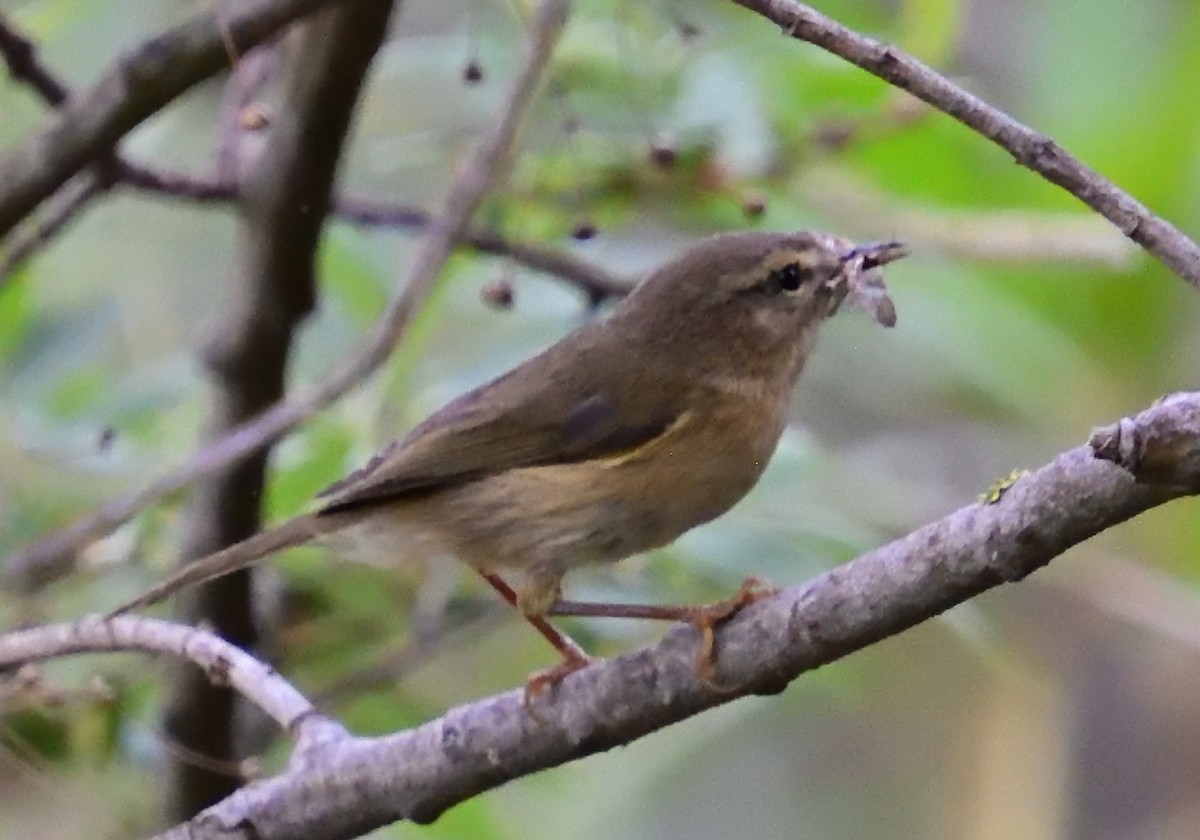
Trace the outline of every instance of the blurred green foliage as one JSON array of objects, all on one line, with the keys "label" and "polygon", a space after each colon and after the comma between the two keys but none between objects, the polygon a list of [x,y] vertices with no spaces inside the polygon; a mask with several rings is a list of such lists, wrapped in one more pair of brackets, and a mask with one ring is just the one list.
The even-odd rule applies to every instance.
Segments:
[{"label": "blurred green foliage", "polygon": [[[1088,209],[949,118],[914,105],[882,82],[721,0],[581,0],[505,188],[489,199],[479,218],[514,237],[547,242],[635,277],[698,236],[733,227],[826,228],[861,240],[894,236],[912,243],[915,254],[888,273],[900,324],[888,333],[852,314],[831,325],[798,393],[793,425],[762,484],[733,512],[652,556],[568,580],[572,597],[688,602],[721,596],[751,573],[790,585],[967,503],[1014,467],[1032,467],[1167,391],[1194,388],[1200,359],[1200,300],[1181,281],[1098,222],[1074,254],[986,256],[989,225],[1016,225],[1054,243],[1061,225],[1088,217]],[[1020,587],[1009,587],[801,681],[782,697],[741,702],[619,750],[524,780],[456,808],[431,827],[392,826],[374,837],[789,837],[856,838],[1145,837],[1198,805],[1195,791],[1161,767],[1197,758],[1196,738],[1172,738],[1171,757],[1097,737],[1133,726],[1135,745],[1200,719],[1198,701],[1177,675],[1181,656],[1194,674],[1200,531],[1196,503],[1186,501],[1095,540]],[[237,216],[228,210],[118,193],[97,205],[0,290],[0,554],[149,481],[192,449],[208,402],[196,350],[219,317],[224,286],[237,280]],[[820,10],[911,52],[1055,139],[1187,232],[1200,230],[1200,6],[1192,0],[976,0],[827,0]],[[425,721],[450,705],[514,686],[551,656],[520,622],[473,619],[491,596],[457,569],[359,569],[305,550],[263,572],[282,588],[281,668],[360,732],[384,732]],[[496,374],[591,316],[580,292],[503,260],[460,254],[387,369],[278,447],[265,511],[272,520],[300,511],[312,494],[447,399]],[[407,1],[373,77],[342,177],[346,193],[434,207],[463,150],[491,117],[518,60],[524,3]],[[153,782],[166,749],[155,722],[156,667],[126,656],[47,670],[51,685],[82,686],[99,670],[118,686],[116,699],[82,697],[46,715],[13,713],[0,733],[2,836],[121,836],[155,818]],[[412,248],[412,232],[363,230],[334,222],[321,255],[321,305],[297,347],[291,379],[301,390],[356,348],[396,284]],[[72,85],[87,85],[127,46],[196,9],[196,3],[17,0],[7,12]],[[103,609],[162,575],[172,563],[179,522],[178,500],[151,511],[87,551],[81,573],[33,599],[0,601],[5,625]],[[204,85],[130,136],[121,149],[139,161],[209,171],[219,85]],[[661,628],[599,621],[565,623],[592,650],[606,656],[653,639]],[[0,150],[40,123],[44,110],[26,88],[0,87]],[[420,661],[367,690],[340,693],[332,686],[420,639],[434,645]],[[479,289],[500,276],[516,285],[511,311],[487,308]],[[1087,832],[1105,824],[1097,789],[1118,798],[1124,835]],[[953,239],[953,225],[915,224],[923,217],[983,223],[984,237]],[[597,239],[574,243],[568,234],[583,219],[598,225]],[[1132,792],[1114,782],[1141,769],[1155,780]],[[485,76],[466,86],[461,71],[475,57]],[[1154,585],[1129,586],[1114,569]]]}]

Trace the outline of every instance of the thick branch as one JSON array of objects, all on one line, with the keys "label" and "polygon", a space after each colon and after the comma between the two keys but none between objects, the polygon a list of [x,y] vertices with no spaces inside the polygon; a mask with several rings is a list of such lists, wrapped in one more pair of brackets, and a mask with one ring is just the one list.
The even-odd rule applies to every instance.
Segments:
[{"label": "thick branch", "polygon": [[454,242],[460,239],[470,217],[498,175],[514,139],[519,120],[529,104],[569,9],[568,0],[546,0],[534,22],[528,55],[499,118],[466,162],[452,185],[442,211],[428,227],[426,237],[397,293],[364,347],[310,393],[279,403],[193,455],[187,462],[133,494],[109,502],[91,516],[54,533],[8,558],[4,571],[9,580],[25,587],[35,587],[69,570],[74,554],[90,541],[111,531],[146,507],[178,491],[202,477],[216,473],[288,433],[314,413],[334,402],[374,372],[387,358],[403,336],[410,319],[429,294],[448,257]]},{"label": "thick branch", "polygon": [[248,0],[202,13],[159,36],[145,42],[118,60],[114,68],[91,88],[68,100],[41,127],[0,159],[0,237],[8,233],[41,202],[89,162],[108,153],[125,134],[189,88],[227,66],[226,36],[243,52],[270,37],[291,22],[337,0]]},{"label": "thick branch", "polygon": [[[295,330],[315,305],[318,246],[331,201],[337,167],[368,68],[386,33],[393,0],[347,0],[308,19],[284,51],[291,51],[285,99],[261,154],[245,167],[240,254],[226,304],[203,356],[213,386],[205,437],[217,440],[281,399]],[[181,564],[248,537],[261,527],[260,502],[264,495],[268,450],[264,448],[200,481],[188,508]],[[169,738],[191,752],[223,762],[237,762],[253,751],[234,710],[239,696],[229,688],[203,679],[194,669],[175,670],[163,723]],[[262,624],[253,612],[252,572],[245,570],[196,589],[184,600],[187,623],[211,626],[215,633],[246,649],[258,649]],[[172,761],[168,811],[173,821],[186,818],[233,792],[239,780],[183,758]]]},{"label": "thick branch", "polygon": [[[1141,484],[1084,445],[1019,479],[992,504],[973,504],[812,580],[744,609],[718,631],[718,688],[697,679],[694,668],[698,633],[688,625],[671,630],[659,644],[578,671],[536,702],[533,716],[523,705],[522,692],[515,691],[463,706],[415,729],[380,738],[332,740],[306,755],[281,776],[244,789],[161,838],[347,838],[399,819],[429,821],[454,804],[517,777],[630,742],[650,732],[745,695],[778,692],[799,675],[897,633],[995,586],[1020,580],[1076,544],[1151,507],[1183,494],[1179,487]],[[1176,451],[1188,457],[1200,449],[1200,392],[1178,396],[1125,422],[1141,434],[1189,441]],[[1200,470],[1191,458],[1190,487],[1200,487]]]},{"label": "thick branch", "polygon": [[1109,461],[1126,470],[1138,481],[1150,484],[1172,485],[1189,492],[1200,492],[1200,448],[1195,445],[1200,436],[1200,413],[1191,394],[1174,394],[1165,398],[1152,408],[1134,418],[1126,418],[1113,425],[1095,430],[1089,442],[1097,457]]},{"label": "thick branch", "polygon": [[1004,148],[1020,163],[1079,198],[1192,285],[1200,290],[1200,247],[1167,221],[1157,216],[1125,192],[1074,157],[1049,138],[1023,124],[957,86],[925,64],[893,47],[855,32],[796,0],[733,0],[738,4],[773,21],[792,37],[809,42],[839,56],[946,113]]}]

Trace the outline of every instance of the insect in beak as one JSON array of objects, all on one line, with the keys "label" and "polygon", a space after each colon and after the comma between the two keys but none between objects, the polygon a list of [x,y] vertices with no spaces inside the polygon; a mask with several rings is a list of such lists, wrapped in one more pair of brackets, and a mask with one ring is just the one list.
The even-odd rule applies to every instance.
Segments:
[{"label": "insect in beak", "polygon": [[865,271],[887,264],[909,255],[909,249],[902,243],[895,241],[868,243],[854,247],[842,255],[843,262],[848,263],[858,258],[862,260],[860,270]]},{"label": "insect in beak", "polygon": [[879,324],[886,327],[894,326],[896,319],[895,308],[884,284],[882,272],[878,268],[908,255],[908,248],[900,242],[888,241],[855,246],[841,255],[843,267],[835,281],[845,285],[846,290],[839,300],[846,299],[851,306],[867,313]]}]

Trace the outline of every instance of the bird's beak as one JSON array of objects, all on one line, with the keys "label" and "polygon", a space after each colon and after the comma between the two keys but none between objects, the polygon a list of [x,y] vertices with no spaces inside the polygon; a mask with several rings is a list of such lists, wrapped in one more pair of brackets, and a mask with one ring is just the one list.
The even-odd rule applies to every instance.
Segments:
[{"label": "bird's beak", "polygon": [[861,270],[866,271],[895,261],[909,255],[909,250],[904,244],[896,241],[869,243],[856,246],[841,255],[844,262],[849,262],[857,258],[861,258]]}]

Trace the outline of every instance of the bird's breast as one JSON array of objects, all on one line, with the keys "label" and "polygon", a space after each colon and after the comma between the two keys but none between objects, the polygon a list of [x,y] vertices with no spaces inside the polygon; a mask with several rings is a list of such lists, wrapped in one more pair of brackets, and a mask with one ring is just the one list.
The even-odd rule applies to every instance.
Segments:
[{"label": "bird's breast", "polygon": [[745,394],[724,392],[711,399],[697,401],[697,407],[685,412],[663,435],[639,449],[607,465],[608,481],[615,488],[630,487],[625,495],[641,502],[659,518],[665,543],[691,528],[721,515],[741,499],[760,478],[778,442],[784,423],[785,401],[746,390]]},{"label": "bird's breast", "polygon": [[753,487],[767,465],[783,428],[785,403],[750,396],[723,393],[699,400],[650,442],[618,455],[574,462],[512,469],[432,493],[417,500],[380,509],[369,530],[386,542],[406,536],[481,568],[549,565],[563,568],[613,561],[670,543],[687,530],[723,514]]}]

